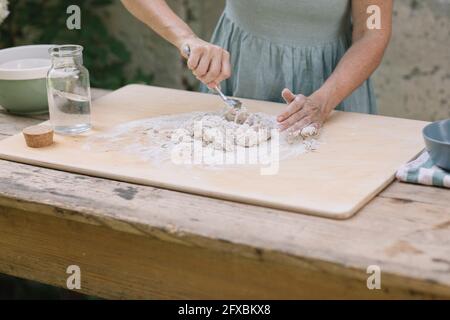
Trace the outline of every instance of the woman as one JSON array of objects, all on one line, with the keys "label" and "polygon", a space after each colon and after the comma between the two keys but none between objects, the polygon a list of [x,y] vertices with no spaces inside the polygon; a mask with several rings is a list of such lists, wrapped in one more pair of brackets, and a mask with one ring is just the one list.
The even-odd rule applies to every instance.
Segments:
[{"label": "woman", "polygon": [[[125,6],[138,18],[179,49],[182,56],[184,47],[188,45],[192,51],[187,64],[194,74],[202,83],[211,88],[220,84],[226,95],[272,101],[280,101],[282,97],[288,105],[285,111],[277,117],[282,131],[288,129],[297,131],[311,125],[320,128],[334,109],[353,112],[376,113],[375,97],[369,78],[379,65],[390,39],[393,0],[227,0],[226,8],[213,35],[212,44],[199,39],[188,26],[169,7],[164,0],[122,0]],[[368,18],[378,18],[368,13],[375,7],[381,21],[381,27],[369,29]]]}]

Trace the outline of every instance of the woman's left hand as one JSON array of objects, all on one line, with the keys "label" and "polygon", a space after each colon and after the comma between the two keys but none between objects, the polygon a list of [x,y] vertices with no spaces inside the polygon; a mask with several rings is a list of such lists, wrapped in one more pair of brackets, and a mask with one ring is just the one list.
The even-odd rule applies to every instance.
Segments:
[{"label": "woman's left hand", "polygon": [[299,132],[308,127],[313,127],[318,131],[323,125],[331,111],[327,107],[326,99],[318,92],[315,93],[309,97],[300,94],[295,96],[289,89],[283,89],[282,96],[288,105],[285,111],[277,117],[279,124],[280,131],[288,130],[292,132]]}]

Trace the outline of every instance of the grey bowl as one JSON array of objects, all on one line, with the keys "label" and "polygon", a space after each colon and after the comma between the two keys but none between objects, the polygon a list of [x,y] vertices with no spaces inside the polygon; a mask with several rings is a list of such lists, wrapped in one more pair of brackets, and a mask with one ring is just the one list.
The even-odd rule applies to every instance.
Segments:
[{"label": "grey bowl", "polygon": [[423,129],[423,134],[427,150],[433,162],[438,166],[445,170],[450,171],[450,119],[439,121],[430,124]]}]

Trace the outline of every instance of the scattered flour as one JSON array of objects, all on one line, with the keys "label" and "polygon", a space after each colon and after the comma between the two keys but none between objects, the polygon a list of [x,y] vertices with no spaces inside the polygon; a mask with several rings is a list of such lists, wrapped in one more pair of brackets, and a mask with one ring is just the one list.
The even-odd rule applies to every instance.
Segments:
[{"label": "scattered flour", "polygon": [[314,137],[317,133],[315,128],[309,127],[300,132],[292,132],[278,133],[277,124],[274,117],[261,113],[250,113],[243,107],[239,110],[230,109],[221,113],[205,112],[197,112],[156,117],[125,123],[115,127],[103,134],[93,136],[84,144],[84,149],[101,152],[123,152],[136,155],[144,160],[161,163],[172,160],[178,163],[202,165],[209,167],[219,167],[224,165],[243,164],[236,160],[238,155],[245,155],[245,159],[251,159],[257,163],[267,163],[274,160],[274,155],[279,160],[291,158],[316,149],[319,143]]}]

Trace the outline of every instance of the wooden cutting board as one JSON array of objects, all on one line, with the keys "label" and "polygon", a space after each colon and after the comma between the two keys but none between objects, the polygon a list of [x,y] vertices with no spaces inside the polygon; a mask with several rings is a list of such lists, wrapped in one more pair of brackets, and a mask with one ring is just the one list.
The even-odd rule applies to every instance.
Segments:
[{"label": "wooden cutting board", "polygon": [[[258,166],[243,166],[238,168],[214,170],[197,167],[178,165],[171,162],[155,164],[129,154],[89,151],[82,147],[89,136],[102,133],[118,124],[150,117],[195,111],[221,110],[222,105],[218,98],[212,95],[137,85],[129,85],[94,102],[92,113],[93,131],[78,137],[56,136],[54,146],[42,149],[32,149],[27,147],[22,135],[17,135],[0,142],[0,158],[61,170],[176,190],[240,202],[289,210],[296,212],[338,219],[349,218],[393,180],[396,169],[402,164],[414,158],[424,147],[421,132],[426,122],[352,113],[334,112],[321,134],[322,143],[316,151],[280,162],[278,175],[262,175]],[[242,99],[245,105],[252,111],[259,111],[276,115],[286,106],[281,104]]]}]

